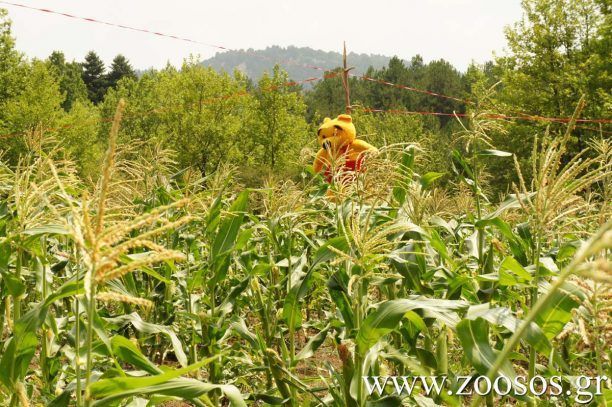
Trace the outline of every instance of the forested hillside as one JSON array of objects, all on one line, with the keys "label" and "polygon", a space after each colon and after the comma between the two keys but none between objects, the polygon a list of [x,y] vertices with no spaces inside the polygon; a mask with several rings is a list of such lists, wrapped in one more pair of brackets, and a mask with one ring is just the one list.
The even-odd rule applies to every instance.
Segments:
[{"label": "forested hillside", "polygon": [[[275,64],[280,63],[293,80],[300,81],[311,77],[316,74],[309,66],[313,66],[331,69],[337,66],[342,59],[342,55],[338,52],[317,50],[307,47],[298,47],[292,46],[286,47],[272,46],[262,50],[233,50],[221,52],[210,58],[202,61],[202,65],[211,67],[219,71],[232,72],[237,69],[249,77],[255,79],[259,78],[266,72],[271,72]],[[388,64],[390,57],[380,55],[349,53],[348,57],[352,66],[359,72],[365,72],[370,66],[379,69]]]},{"label": "forested hillside", "polygon": [[[149,70],[137,75],[128,55],[117,55],[109,65],[93,50],[78,61],[67,60],[60,45],[44,60],[30,58],[16,48],[9,12],[0,8],[0,406],[324,406],[536,406],[611,405],[610,372],[612,285],[612,17],[609,0],[523,0],[523,19],[505,29],[507,49],[461,73],[447,61],[348,54],[349,64],[358,68],[348,76],[351,104],[346,106],[339,54],[294,47],[222,53],[205,62],[188,56],[182,65]],[[369,378],[426,377],[411,390],[382,385],[377,393]],[[376,147],[350,159],[349,153],[366,143],[334,141],[348,136],[353,122],[359,138]],[[341,115],[349,108],[352,112],[327,127],[332,135],[316,133],[325,118]],[[318,173],[312,163],[318,150],[330,157]],[[439,377],[447,380],[439,390],[426,381]],[[462,376],[469,392],[461,395]]]}]

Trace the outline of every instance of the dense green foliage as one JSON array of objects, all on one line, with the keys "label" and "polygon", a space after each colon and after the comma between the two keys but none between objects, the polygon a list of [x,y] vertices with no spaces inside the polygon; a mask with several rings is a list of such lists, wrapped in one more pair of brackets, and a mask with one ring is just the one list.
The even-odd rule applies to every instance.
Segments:
[{"label": "dense green foliage", "polygon": [[[607,2],[596,0],[524,0],[525,19],[506,30],[510,54],[462,73],[443,60],[426,63],[417,55],[409,63],[393,57],[386,66],[367,68],[368,81],[353,76],[350,81],[354,120],[360,136],[381,150],[366,157],[366,169],[346,184],[342,173],[329,184],[312,171],[316,127],[324,117],[345,111],[341,78],[327,77],[308,90],[290,82],[292,76],[278,66],[255,78],[214,70],[192,58],[175,67],[135,74],[127,58],[117,55],[109,70],[92,50],[83,63],[66,61],[62,52],[55,52],[45,61],[29,60],[16,50],[6,14],[0,9],[0,405],[101,406],[188,405],[374,406],[493,405],[573,405],[594,395],[592,405],[610,405],[612,390],[590,387],[578,395],[574,377],[602,375],[610,371],[610,335],[612,224],[612,148],[609,124],[577,124],[576,117],[610,118],[610,15]],[[521,395],[513,387],[506,396],[457,397],[458,375],[560,377],[563,394]],[[424,382],[400,399],[389,385],[383,394],[368,395],[362,375],[447,376],[444,391],[426,394]],[[524,114],[571,117],[568,123],[522,120],[498,120],[497,114]],[[461,117],[367,112],[367,108],[403,111],[465,113]],[[470,103],[376,83],[385,81],[465,99]]]}]

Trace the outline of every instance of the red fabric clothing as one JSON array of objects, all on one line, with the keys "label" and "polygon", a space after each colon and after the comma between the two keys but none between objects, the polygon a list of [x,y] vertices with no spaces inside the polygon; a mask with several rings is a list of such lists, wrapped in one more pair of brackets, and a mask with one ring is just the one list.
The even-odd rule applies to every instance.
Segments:
[{"label": "red fabric clothing", "polygon": [[[342,162],[342,166],[334,169],[338,173],[344,173],[341,178],[341,182],[343,183],[354,180],[354,174],[349,174],[352,172],[359,172],[362,168],[364,156],[360,155],[357,160],[348,160],[348,154],[349,146],[344,146],[340,151],[340,157],[337,162]],[[328,183],[332,183],[334,176],[334,171],[332,171],[331,165],[327,165],[325,169],[324,177]]]}]

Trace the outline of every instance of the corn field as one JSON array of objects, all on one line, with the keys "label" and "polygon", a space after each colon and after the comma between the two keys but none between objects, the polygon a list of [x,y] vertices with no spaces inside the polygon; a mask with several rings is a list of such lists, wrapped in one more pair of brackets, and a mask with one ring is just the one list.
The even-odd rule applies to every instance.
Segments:
[{"label": "corn field", "polygon": [[[116,142],[125,103],[120,102],[111,127],[105,159],[95,183],[82,181],[58,142],[43,136],[30,138],[27,152],[16,167],[0,166],[0,405],[13,406],[237,406],[254,405],[311,406],[560,405],[609,405],[612,397],[605,383],[600,390],[593,381],[576,397],[576,376],[610,376],[611,227],[612,147],[608,138],[593,142],[576,157],[565,154],[575,121],[569,122],[565,136],[536,136],[532,168],[522,168],[517,157],[492,147],[487,136],[493,123],[475,113],[459,137],[466,148],[452,151],[453,174],[443,174],[428,166],[428,151],[416,144],[381,145],[380,152],[367,158],[367,168],[347,184],[341,176],[329,185],[305,166],[300,180],[270,179],[263,188],[242,188],[232,167],[224,166],[203,178],[197,170],[178,170],[171,151],[152,145],[126,146]],[[461,376],[495,378],[502,374],[507,377],[558,377],[564,394],[521,392],[512,384],[505,395],[458,395]],[[373,393],[365,377],[410,376],[447,377],[445,389],[426,394],[420,382],[410,394],[394,392],[392,386]],[[482,160],[502,160],[516,170],[518,180],[503,198],[488,196]]]}]

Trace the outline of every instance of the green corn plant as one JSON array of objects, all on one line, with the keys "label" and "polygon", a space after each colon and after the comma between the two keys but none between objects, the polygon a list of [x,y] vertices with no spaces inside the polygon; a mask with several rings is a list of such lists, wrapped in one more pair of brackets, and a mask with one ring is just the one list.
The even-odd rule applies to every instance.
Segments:
[{"label": "green corn plant", "polygon": [[[533,179],[531,188],[527,187],[519,165],[515,157],[515,165],[519,176],[520,184],[515,189],[520,204],[528,215],[531,228],[532,252],[532,262],[535,267],[535,279],[531,294],[531,303],[536,304],[538,296],[538,284],[542,273],[540,264],[543,247],[555,224],[563,222],[566,217],[571,214],[578,214],[584,207],[579,194],[595,183],[608,177],[612,163],[608,162],[601,168],[596,165],[598,158],[583,158],[586,150],[571,158],[567,163],[563,164],[563,158],[572,132],[585,103],[583,97],[578,104],[564,134],[559,138],[551,138],[547,136],[540,147],[537,138],[534,143],[533,160]],[[536,352],[533,347],[530,351],[530,377],[535,376],[535,356]]]},{"label": "green corn plant", "polygon": [[[595,263],[589,263],[588,260],[599,254],[612,248],[612,221],[609,221],[600,228],[587,242],[583,243],[568,266],[561,271],[549,288],[546,294],[540,297],[530,310],[511,337],[504,345],[503,349],[495,356],[489,360],[490,364],[487,371],[487,375],[491,380],[498,374],[504,365],[508,366],[508,358],[510,353],[517,345],[523,336],[527,334],[532,324],[549,304],[554,296],[562,289],[564,284],[569,277],[573,275],[579,275],[583,273],[588,273],[598,269],[603,272],[609,271],[609,264],[605,259]],[[476,396],[471,404],[474,407],[478,405],[480,397]]]},{"label": "green corn plant", "polygon": [[[458,123],[462,126],[463,130],[457,134],[457,141],[464,142],[467,155],[466,159],[457,149],[452,152],[453,169],[460,179],[468,185],[474,198],[475,206],[474,222],[477,233],[477,257],[480,274],[487,274],[487,260],[491,256],[485,254],[486,246],[486,225],[482,221],[485,216],[485,206],[489,201],[482,182],[484,171],[483,159],[490,157],[502,158],[513,156],[508,152],[496,150],[492,143],[490,133],[499,133],[504,134],[505,130],[501,122],[490,118],[493,113],[490,109],[491,99],[497,84],[475,95],[475,104],[468,109],[468,122],[467,126],[457,117]],[[489,299],[493,288],[490,284],[483,282],[481,292],[483,299]]]},{"label": "green corn plant", "polygon": [[[8,198],[4,203],[4,213],[1,215],[5,236],[0,245],[3,259],[0,263],[0,271],[5,289],[12,299],[5,301],[5,312],[9,329],[22,317],[22,297],[29,295],[35,297],[34,293],[38,291],[44,301],[47,294],[47,257],[45,252],[46,236],[66,234],[60,223],[63,215],[60,210],[48,211],[49,205],[55,208],[58,203],[58,188],[48,177],[50,159],[55,159],[55,164],[61,169],[62,179],[66,182],[76,183],[73,163],[61,158],[54,140],[50,139],[36,146],[30,146],[31,150],[20,162],[14,171],[3,165],[2,172]],[[15,404],[22,393],[22,385],[19,378],[23,373],[13,366],[8,366],[8,380],[19,390],[11,396],[11,403]],[[41,366],[45,378],[49,378],[47,326],[41,332],[42,351],[41,356]],[[33,271],[38,277],[38,290],[33,289],[32,282],[27,277]],[[50,385],[43,389],[50,391]],[[9,310],[12,306],[12,316]]]},{"label": "green corn plant", "polygon": [[[150,239],[179,227],[193,220],[189,215],[175,220],[158,223],[166,211],[183,206],[189,201],[184,199],[156,208],[140,216],[132,217],[128,214],[117,218],[111,207],[107,215],[108,195],[113,186],[111,180],[113,175],[116,146],[116,137],[123,107],[120,102],[111,130],[109,147],[101,180],[95,195],[97,199],[94,216],[90,217],[89,199],[85,197],[81,206],[71,205],[73,223],[67,225],[71,236],[79,249],[81,261],[86,265],[86,272],[83,277],[87,319],[85,384],[85,405],[95,405],[94,399],[109,395],[98,391],[101,385],[92,383],[93,363],[94,328],[98,316],[95,302],[111,300],[149,306],[150,301],[129,296],[115,290],[103,290],[113,287],[113,280],[119,279],[138,269],[145,268],[160,262],[168,262],[185,259],[181,253],[166,249]],[[222,238],[221,243],[214,245],[215,251],[224,254],[228,247],[227,233],[219,233]],[[161,375],[145,383],[166,383],[176,376],[170,375]],[[145,248],[149,250],[129,260],[129,252],[138,248]],[[239,226],[232,224],[222,224],[222,229],[237,230]],[[139,322],[138,325],[150,331],[156,327]],[[136,386],[141,392],[148,393],[143,384]],[[215,392],[217,387],[212,386],[203,392]],[[54,171],[56,179],[65,193],[64,187]],[[180,370],[175,375],[181,375],[187,372]],[[114,215],[110,222],[109,215]],[[151,225],[150,229],[141,230]],[[134,231],[141,232],[134,235]],[[138,322],[137,318],[132,323]]]},{"label": "green corn plant", "polygon": [[[610,150],[607,140],[595,140],[577,157],[567,157],[568,133],[535,141],[533,179],[526,179],[520,167],[515,192],[497,202],[487,190],[486,165],[509,155],[493,149],[491,137],[503,131],[489,123],[491,111],[478,99],[458,137],[459,147],[451,155],[453,172],[429,168],[428,151],[414,143],[381,146],[379,154],[366,157],[365,171],[336,178],[330,194],[323,179],[305,170],[301,179],[268,179],[260,189],[242,187],[243,173],[223,166],[212,172],[175,166],[174,155],[153,132],[148,142],[119,143],[117,139],[132,135],[121,123],[122,102],[110,126],[109,147],[96,180],[78,179],[62,148],[39,137],[17,166],[0,166],[0,405],[31,405],[37,403],[53,406],[162,405],[182,400],[196,406],[261,404],[290,406],[443,405],[460,406],[467,400],[443,392],[424,395],[425,388],[418,384],[411,395],[395,395],[391,386],[371,395],[362,376],[446,376],[450,390],[458,390],[458,375],[535,374],[563,376],[563,386],[570,386],[568,376],[607,372],[606,335],[597,335],[609,323],[609,224]],[[513,393],[467,401],[494,405],[548,402]],[[605,395],[595,401],[605,406]],[[583,243],[598,227],[602,230]]]}]

